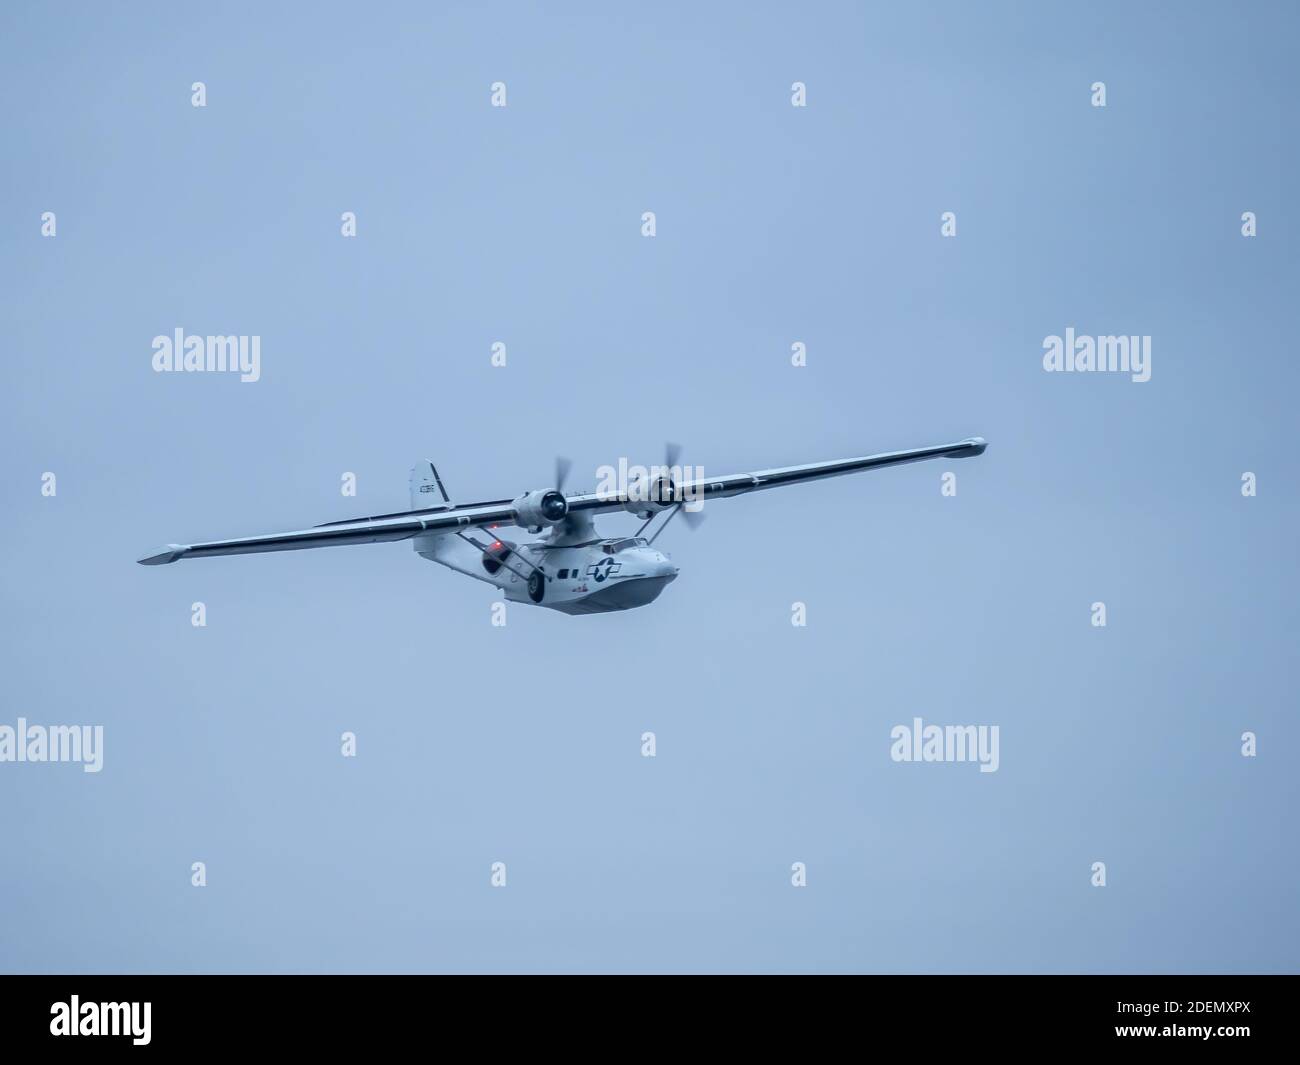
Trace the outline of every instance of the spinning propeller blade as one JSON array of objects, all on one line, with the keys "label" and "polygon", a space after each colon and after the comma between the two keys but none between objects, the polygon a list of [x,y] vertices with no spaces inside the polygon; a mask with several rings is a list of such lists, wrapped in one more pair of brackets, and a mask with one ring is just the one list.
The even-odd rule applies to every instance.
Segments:
[{"label": "spinning propeller blade", "polygon": [[706,518],[702,511],[687,509],[685,502],[680,499],[677,482],[673,481],[673,475],[670,471],[676,470],[677,476],[684,476],[680,465],[681,445],[669,441],[665,445],[664,474],[673,486],[673,496],[678,500],[676,506],[667,512],[668,515],[650,542],[658,536],[675,516],[680,513],[692,531],[697,530]]},{"label": "spinning propeller blade", "polygon": [[562,493],[572,467],[572,460],[563,456],[557,456],[555,460],[555,468],[554,487]]}]

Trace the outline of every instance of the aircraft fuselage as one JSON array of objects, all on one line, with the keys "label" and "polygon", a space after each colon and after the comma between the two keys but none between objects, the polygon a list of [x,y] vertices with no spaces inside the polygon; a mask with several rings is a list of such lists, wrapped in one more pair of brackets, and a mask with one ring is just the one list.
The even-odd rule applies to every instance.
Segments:
[{"label": "aircraft fuselage", "polygon": [[455,534],[416,538],[415,550],[423,557],[500,588],[508,601],[541,606],[571,614],[601,613],[628,609],[652,603],[679,572],[668,555],[640,537],[601,539],[572,544],[552,544],[545,541],[518,544],[499,540],[488,541],[481,533],[479,542],[492,547],[485,553]]}]

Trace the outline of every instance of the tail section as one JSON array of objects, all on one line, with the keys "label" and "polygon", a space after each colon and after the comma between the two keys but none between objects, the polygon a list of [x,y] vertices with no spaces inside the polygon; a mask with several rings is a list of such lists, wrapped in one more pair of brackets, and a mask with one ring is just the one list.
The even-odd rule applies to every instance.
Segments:
[{"label": "tail section", "polygon": [[425,461],[416,464],[410,471],[410,497],[412,510],[436,509],[441,510],[450,509],[453,505],[433,463]]}]

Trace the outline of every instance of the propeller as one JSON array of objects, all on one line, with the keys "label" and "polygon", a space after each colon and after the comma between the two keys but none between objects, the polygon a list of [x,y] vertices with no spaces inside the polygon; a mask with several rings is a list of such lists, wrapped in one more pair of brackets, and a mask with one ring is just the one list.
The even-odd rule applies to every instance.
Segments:
[{"label": "propeller", "polygon": [[[670,471],[675,468],[681,473],[680,462],[681,448],[679,444],[668,442],[665,447],[664,471],[660,477],[649,489],[653,493],[658,493],[654,498],[661,503],[669,503],[676,502],[676,506],[667,511],[667,516],[655,535],[655,539],[678,513],[682,514],[689,528],[693,530],[697,529],[703,521],[705,516],[701,511],[687,509],[685,502],[678,498],[678,485],[673,479]],[[653,519],[653,514],[639,532],[645,530]]]},{"label": "propeller", "polygon": [[701,511],[693,511],[681,506],[680,512],[689,529],[695,531],[702,525],[705,520],[705,514]]},{"label": "propeller", "polygon": [[[704,513],[700,510],[692,510],[683,505],[678,508],[688,527],[693,530],[698,529],[705,519]],[[680,468],[681,445],[668,441],[665,446],[665,466],[669,469]]]},{"label": "propeller", "polygon": [[556,490],[563,492],[564,486],[567,480],[572,467],[572,460],[564,456],[556,456],[555,461],[555,469],[554,486]]}]

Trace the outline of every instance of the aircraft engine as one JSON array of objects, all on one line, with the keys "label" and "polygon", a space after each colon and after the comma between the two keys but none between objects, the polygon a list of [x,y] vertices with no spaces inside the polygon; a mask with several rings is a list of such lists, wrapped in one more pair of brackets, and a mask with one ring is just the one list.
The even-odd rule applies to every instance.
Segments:
[{"label": "aircraft engine", "polygon": [[515,499],[512,505],[519,525],[537,533],[544,527],[559,525],[568,514],[568,501],[560,491],[552,489],[529,492]]},{"label": "aircraft engine", "polygon": [[672,507],[680,501],[680,492],[669,471],[658,472],[656,467],[657,476],[652,480],[641,481],[633,484],[623,505],[625,510],[645,519]]}]

